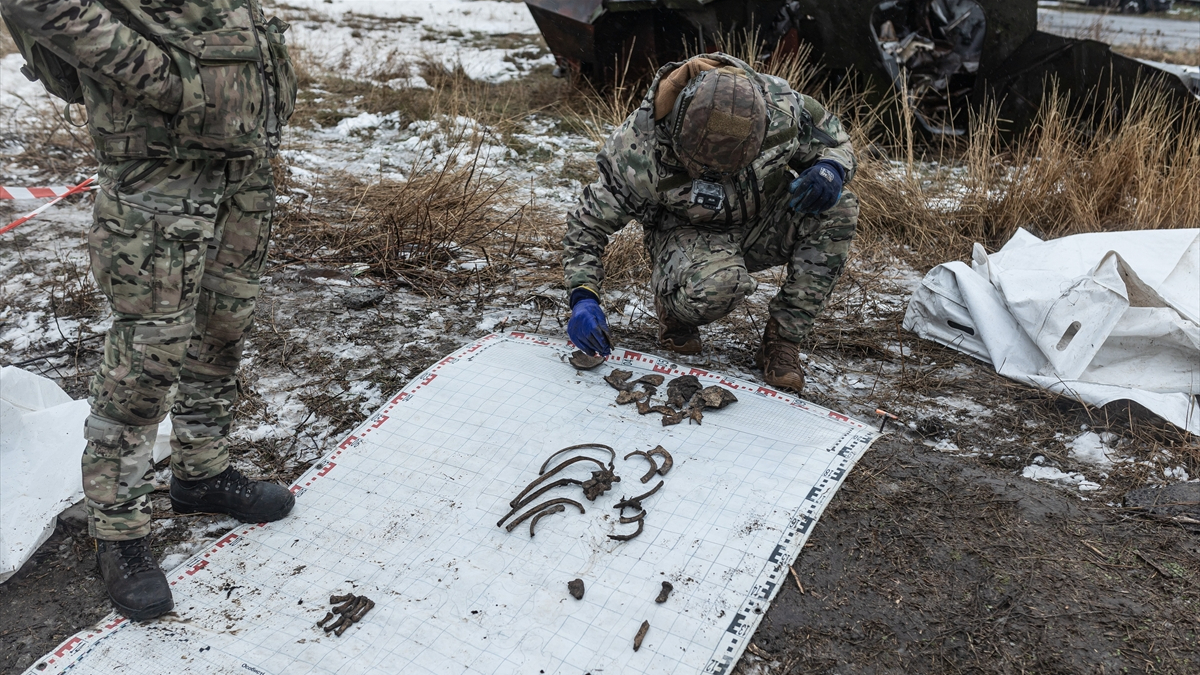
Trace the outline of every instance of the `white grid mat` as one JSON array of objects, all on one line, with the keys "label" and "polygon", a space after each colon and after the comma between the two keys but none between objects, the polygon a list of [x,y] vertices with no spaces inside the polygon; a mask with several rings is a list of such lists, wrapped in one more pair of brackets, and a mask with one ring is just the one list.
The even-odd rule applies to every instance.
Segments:
[{"label": "white grid mat", "polygon": [[[115,615],[66,641],[27,673],[392,673],[729,673],[822,511],[850,469],[878,434],[858,421],[767,389],[625,350],[594,371],[579,373],[565,363],[568,344],[521,333],[488,336],[437,363],[382,408],[292,486],[299,499],[292,515],[278,523],[237,528],[169,575],[176,601],[175,616],[137,625]],[[553,450],[590,441],[617,449],[616,473],[623,479],[594,502],[584,501],[577,485],[559,488],[545,497],[568,496],[585,504],[586,516],[574,509],[542,519],[532,540],[524,523],[510,534],[495,523]],[[661,427],[657,413],[639,417],[634,406],[615,406],[615,391],[601,380],[611,366],[666,375],[696,374],[704,385],[719,383],[734,390],[740,402],[706,413],[702,423]],[[649,466],[643,458],[622,456],[662,444],[675,458],[662,490],[646,500],[645,532],[628,543],[607,538],[637,527],[618,524],[613,503],[655,486],[638,482]],[[328,596],[349,592],[368,595],[377,606],[339,638],[314,626],[329,608]],[[587,584],[583,601],[569,597],[565,584],[578,576]],[[633,636],[644,619],[651,627],[639,652],[632,651]],[[666,604],[653,602],[664,579],[676,587]],[[585,462],[566,470],[572,477],[587,478],[593,465]]]}]

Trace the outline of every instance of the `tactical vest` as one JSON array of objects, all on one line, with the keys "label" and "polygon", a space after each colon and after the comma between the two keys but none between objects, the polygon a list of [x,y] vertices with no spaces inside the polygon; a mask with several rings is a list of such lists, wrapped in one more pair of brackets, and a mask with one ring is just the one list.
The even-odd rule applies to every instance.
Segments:
[{"label": "tactical vest", "polygon": [[78,73],[82,97],[89,114],[88,124],[99,162],[110,162],[153,157],[180,159],[233,159],[271,156],[279,146],[281,129],[294,111],[297,82],[284,35],[290,26],[277,18],[267,20],[258,0],[100,0],[120,22],[152,41],[170,55],[181,77],[183,93],[180,109],[174,116],[136,102],[82,71]]}]

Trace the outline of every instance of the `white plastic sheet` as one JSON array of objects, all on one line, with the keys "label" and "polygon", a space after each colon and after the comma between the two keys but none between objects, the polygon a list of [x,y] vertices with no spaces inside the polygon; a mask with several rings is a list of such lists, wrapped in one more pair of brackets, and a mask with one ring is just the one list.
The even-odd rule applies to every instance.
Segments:
[{"label": "white plastic sheet", "polygon": [[[58,513],[84,498],[79,467],[84,446],[83,425],[89,413],[87,400],[73,400],[53,381],[13,366],[0,368],[0,583],[9,579],[54,531]],[[169,422],[163,422],[154,451],[155,462],[169,455]]]},{"label": "white plastic sheet", "polygon": [[[705,385],[718,384],[736,392],[739,402],[704,415],[703,423],[662,427],[660,416],[613,404],[616,392],[600,379],[613,367],[674,377],[690,371],[649,355],[622,351],[596,370],[580,373],[564,362],[571,349],[564,342],[517,334],[488,336],[441,361],[409,384],[292,486],[298,500],[292,515],[276,523],[238,527],[168,575],[175,598],[175,615],[136,625],[116,616],[72,637],[33,666],[28,673],[289,673],[453,673],[730,673],[828,501],[877,434],[860,422],[755,384],[691,370]],[[593,503],[583,499],[578,486],[564,486],[546,495],[574,497],[587,507],[543,519],[531,539],[527,522],[510,533],[496,523],[554,450],[585,442],[601,442],[617,449],[616,472],[623,479]],[[349,592],[366,595],[377,605],[340,638],[314,625],[329,609],[329,596]],[[616,501],[648,491],[661,479],[665,485],[645,502],[645,532],[626,543],[608,538],[636,528],[617,521]],[[642,484],[647,460],[627,453],[663,445],[675,463],[667,474]],[[587,585],[582,601],[568,596],[566,582],[578,577]],[[631,644],[643,619],[651,625],[639,652]],[[664,579],[675,585],[667,603],[654,603]],[[595,465],[568,468],[571,477],[586,478]]]},{"label": "white plastic sheet", "polygon": [[932,269],[910,300],[903,327],[926,338],[954,348],[991,363],[1001,375],[1100,407],[1115,400],[1133,400],[1179,427],[1200,434],[1200,302],[1200,229],[1138,231],[1084,234],[1043,241],[1022,229],[998,252],[989,256],[978,243],[974,248],[971,267],[956,261]]}]

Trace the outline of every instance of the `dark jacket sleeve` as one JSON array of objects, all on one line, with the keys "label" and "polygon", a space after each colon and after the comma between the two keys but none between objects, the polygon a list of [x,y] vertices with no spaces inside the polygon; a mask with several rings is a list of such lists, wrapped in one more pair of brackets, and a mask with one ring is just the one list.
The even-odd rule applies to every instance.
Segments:
[{"label": "dark jacket sleeve", "polygon": [[156,44],[116,18],[110,10],[95,0],[4,0],[6,15],[38,42],[93,79],[112,86],[128,99],[151,106],[169,114],[177,113],[182,97],[182,83],[170,56]]}]

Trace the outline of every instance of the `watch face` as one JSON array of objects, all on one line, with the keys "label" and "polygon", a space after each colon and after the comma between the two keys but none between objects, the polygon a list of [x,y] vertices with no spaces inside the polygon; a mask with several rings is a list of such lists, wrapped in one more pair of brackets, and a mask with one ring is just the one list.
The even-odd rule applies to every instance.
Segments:
[{"label": "watch face", "polygon": [[723,186],[721,184],[703,180],[694,180],[692,184],[691,199],[691,204],[715,211],[720,210],[724,203],[725,194]]}]

